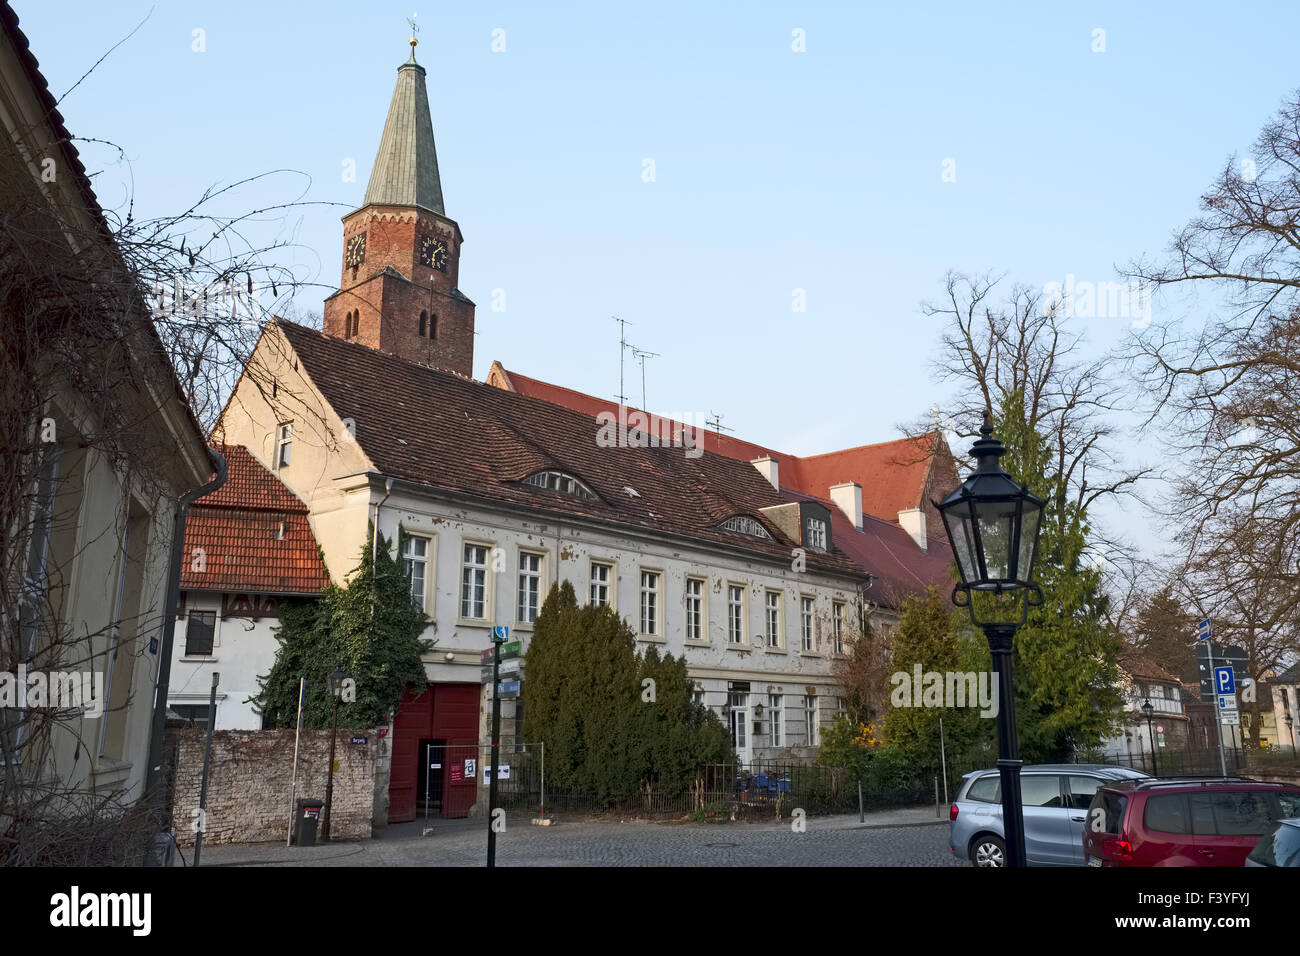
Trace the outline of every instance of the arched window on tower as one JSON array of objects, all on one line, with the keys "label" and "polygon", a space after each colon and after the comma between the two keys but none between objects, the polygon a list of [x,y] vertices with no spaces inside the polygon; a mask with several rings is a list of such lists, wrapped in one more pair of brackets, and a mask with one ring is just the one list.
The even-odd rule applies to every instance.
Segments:
[{"label": "arched window on tower", "polygon": [[426,311],[422,310],[419,319],[419,335],[422,337],[426,336],[427,320],[428,315]]}]

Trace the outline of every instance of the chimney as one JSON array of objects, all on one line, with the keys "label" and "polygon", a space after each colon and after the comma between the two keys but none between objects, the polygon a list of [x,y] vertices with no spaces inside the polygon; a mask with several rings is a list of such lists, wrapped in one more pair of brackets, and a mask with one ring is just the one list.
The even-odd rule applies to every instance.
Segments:
[{"label": "chimney", "polygon": [[778,461],[770,456],[765,456],[751,461],[751,462],[768,481],[775,488],[779,491],[780,487],[778,473]]},{"label": "chimney", "polygon": [[862,489],[860,485],[855,482],[847,482],[831,486],[829,490],[831,500],[853,523],[856,530],[862,530],[863,522]]},{"label": "chimney", "polygon": [[926,517],[924,509],[913,509],[898,511],[899,524],[913,539],[923,551],[928,550],[927,542]]}]

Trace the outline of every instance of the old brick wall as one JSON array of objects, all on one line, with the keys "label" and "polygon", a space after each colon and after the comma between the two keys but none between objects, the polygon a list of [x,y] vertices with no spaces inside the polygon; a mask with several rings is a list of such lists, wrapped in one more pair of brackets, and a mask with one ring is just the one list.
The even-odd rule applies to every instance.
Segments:
[{"label": "old brick wall", "polygon": [[[215,731],[213,737],[207,800],[204,844],[285,841],[290,821],[290,801],[294,761],[294,729],[251,731],[241,730]],[[336,748],[339,769],[334,773],[331,835],[333,839],[369,838],[372,834],[376,794],[376,763],[380,745],[377,731],[339,730]],[[206,733],[198,729],[170,731],[174,736],[176,758],[172,810],[173,826],[181,845],[193,845],[195,810],[199,805]],[[325,799],[330,731],[302,731],[298,765],[297,797]],[[350,744],[353,735],[368,739],[365,745]]]}]

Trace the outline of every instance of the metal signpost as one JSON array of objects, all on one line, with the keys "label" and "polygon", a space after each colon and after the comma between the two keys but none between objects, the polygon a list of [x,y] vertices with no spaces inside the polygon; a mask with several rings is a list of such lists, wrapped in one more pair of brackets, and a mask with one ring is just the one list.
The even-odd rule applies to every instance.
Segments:
[{"label": "metal signpost", "polygon": [[[1213,654],[1212,629],[1211,622],[1208,618],[1201,621],[1198,626],[1196,636],[1197,640],[1205,642],[1207,647],[1208,661],[1211,673],[1215,673]],[[1221,774],[1226,777],[1226,760],[1222,729],[1224,724],[1222,708],[1216,703],[1216,714],[1218,718],[1218,724],[1216,730],[1221,767]],[[1234,714],[1235,717],[1235,692],[1232,697]],[[1231,668],[1227,668],[1229,675],[1229,681],[1231,684]],[[1216,696],[1222,692],[1218,690],[1216,682],[1215,689]]]},{"label": "metal signpost", "polygon": [[500,697],[501,685],[499,681],[502,646],[508,641],[509,628],[505,626],[493,627],[493,675],[492,679],[493,691],[491,759],[491,775],[489,783],[489,794],[488,821],[489,825],[487,867],[494,868],[496,847],[496,822],[494,815],[496,804],[499,768]]}]

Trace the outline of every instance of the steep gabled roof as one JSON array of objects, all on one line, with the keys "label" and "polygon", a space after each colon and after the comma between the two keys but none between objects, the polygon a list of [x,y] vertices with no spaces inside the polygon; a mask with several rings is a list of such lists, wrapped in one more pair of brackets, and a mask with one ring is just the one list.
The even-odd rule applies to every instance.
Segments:
[{"label": "steep gabled roof", "polygon": [[[356,441],[381,474],[477,498],[648,531],[685,536],[700,542],[745,549],[756,558],[789,564],[792,544],[769,523],[770,542],[717,529],[719,522],[735,514],[759,515],[763,507],[784,503],[781,495],[750,465],[709,451],[690,458],[683,447],[603,447],[598,441],[602,425],[591,415],[393,356],[283,320],[278,324],[310,379],[338,415],[356,421]],[[599,497],[596,502],[524,485],[526,477],[543,470],[559,470],[581,480]],[[845,554],[838,553],[808,555],[808,568],[860,578],[863,573]]]},{"label": "steep gabled roof", "polygon": [[224,445],[218,447],[227,460],[228,474],[226,485],[192,505],[187,518],[181,582],[182,589],[277,594],[314,594],[320,592],[330,580],[308,521],[308,507],[242,446]]}]

